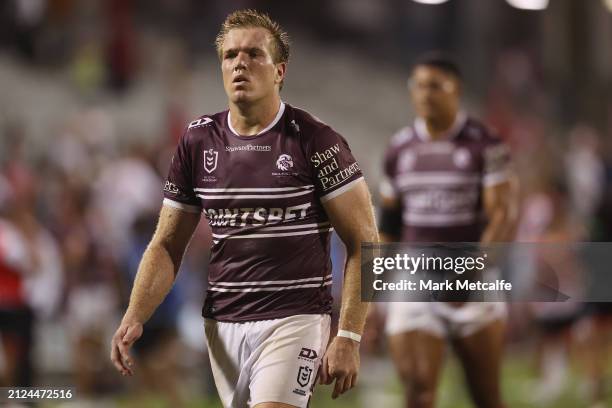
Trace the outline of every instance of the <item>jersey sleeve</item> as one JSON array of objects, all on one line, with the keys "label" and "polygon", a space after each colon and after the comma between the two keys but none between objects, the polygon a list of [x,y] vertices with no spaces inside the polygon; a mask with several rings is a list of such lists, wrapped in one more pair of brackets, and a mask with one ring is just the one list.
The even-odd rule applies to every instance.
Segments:
[{"label": "jersey sleeve", "polygon": [[349,190],[356,185],[357,182],[363,179],[363,174],[346,141],[343,137],[329,127],[325,127],[314,135],[309,151],[309,160],[312,171],[314,175],[315,185],[315,189],[321,202],[325,202]]},{"label": "jersey sleeve", "polygon": [[192,155],[189,149],[187,131],[181,138],[172,159],[170,167],[163,191],[164,197],[163,204],[172,207],[180,209],[188,212],[201,213],[201,204],[194,191],[193,178],[193,170]]},{"label": "jersey sleeve", "polygon": [[511,171],[511,161],[509,147],[500,139],[495,137],[489,140],[484,147],[483,152],[483,187],[489,187],[505,182],[509,179]]},{"label": "jersey sleeve", "polygon": [[383,161],[383,176],[379,188],[380,195],[384,198],[391,199],[395,199],[399,197],[399,193],[396,184],[397,152],[398,151],[397,147],[392,144],[386,150]]}]

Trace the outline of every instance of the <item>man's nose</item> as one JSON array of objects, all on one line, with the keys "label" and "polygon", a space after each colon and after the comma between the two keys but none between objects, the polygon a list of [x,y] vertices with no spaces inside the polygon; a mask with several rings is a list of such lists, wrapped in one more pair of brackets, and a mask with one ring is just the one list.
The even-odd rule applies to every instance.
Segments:
[{"label": "man's nose", "polygon": [[247,68],[247,54],[244,52],[239,52],[235,60],[234,71],[239,70],[243,70]]}]

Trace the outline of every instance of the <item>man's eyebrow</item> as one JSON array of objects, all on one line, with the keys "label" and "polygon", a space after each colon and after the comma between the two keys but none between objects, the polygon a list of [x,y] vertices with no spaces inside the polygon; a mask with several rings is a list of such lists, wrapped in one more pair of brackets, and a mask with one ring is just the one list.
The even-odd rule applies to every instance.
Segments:
[{"label": "man's eyebrow", "polygon": [[223,55],[230,53],[236,53],[240,51],[251,52],[255,51],[259,52],[264,50],[260,47],[233,47],[235,48],[230,48],[223,51]]}]

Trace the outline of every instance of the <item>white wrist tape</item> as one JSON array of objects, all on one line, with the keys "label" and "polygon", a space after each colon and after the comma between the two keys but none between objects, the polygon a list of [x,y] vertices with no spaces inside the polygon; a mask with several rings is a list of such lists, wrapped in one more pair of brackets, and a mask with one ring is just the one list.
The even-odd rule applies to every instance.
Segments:
[{"label": "white wrist tape", "polygon": [[351,339],[355,341],[360,342],[362,336],[356,333],[350,331],[344,330],[338,330],[337,336],[341,337],[345,337]]}]

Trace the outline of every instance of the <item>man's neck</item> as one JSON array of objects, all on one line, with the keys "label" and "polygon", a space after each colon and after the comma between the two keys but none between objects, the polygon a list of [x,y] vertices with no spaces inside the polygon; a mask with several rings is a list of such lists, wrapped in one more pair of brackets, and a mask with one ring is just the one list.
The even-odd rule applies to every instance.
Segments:
[{"label": "man's neck", "polygon": [[256,135],[270,125],[275,118],[279,110],[281,102],[279,96],[275,96],[268,101],[263,101],[253,104],[238,104],[230,103],[229,107],[230,113],[230,125],[239,135],[246,136],[251,136]]},{"label": "man's neck", "polygon": [[458,112],[455,113],[446,117],[442,118],[437,118],[434,120],[430,119],[424,119],[425,124],[428,132],[432,140],[437,140],[445,136],[451,129],[457,120]]}]

